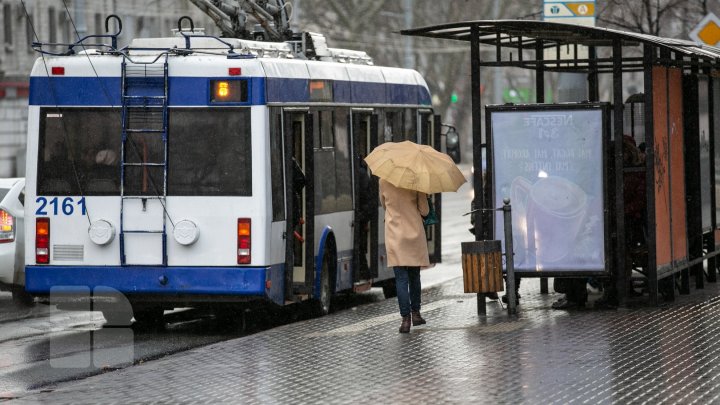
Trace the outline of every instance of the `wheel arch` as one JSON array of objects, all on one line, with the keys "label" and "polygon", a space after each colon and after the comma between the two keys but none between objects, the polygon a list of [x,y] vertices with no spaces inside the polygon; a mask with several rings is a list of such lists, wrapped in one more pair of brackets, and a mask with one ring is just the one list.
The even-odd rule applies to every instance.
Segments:
[{"label": "wheel arch", "polygon": [[331,265],[329,277],[330,277],[330,283],[331,293],[334,293],[336,289],[337,271],[337,253],[335,236],[332,227],[326,226],[323,230],[318,245],[318,249],[315,264],[315,274],[313,284],[313,298],[320,299],[320,284],[322,268],[322,263],[326,253],[329,254],[329,260]]}]

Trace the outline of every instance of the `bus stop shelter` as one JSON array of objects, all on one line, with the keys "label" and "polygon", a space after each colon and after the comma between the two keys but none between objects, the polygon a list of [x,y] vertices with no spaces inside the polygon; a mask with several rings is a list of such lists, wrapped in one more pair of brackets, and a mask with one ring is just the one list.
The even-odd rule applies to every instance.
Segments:
[{"label": "bus stop shelter", "polygon": [[[496,124],[490,117],[499,107],[487,107],[483,134],[481,86],[483,67],[529,69],[535,72],[536,103],[533,108],[551,107],[545,101],[545,72],[569,72],[586,74],[588,84],[587,105],[607,112],[601,115],[603,133],[599,154],[602,171],[602,236],[598,240],[604,252],[602,267],[586,272],[557,268],[546,271],[538,265],[534,270],[518,273],[521,277],[612,276],[620,304],[627,304],[635,269],[642,273],[650,303],[657,305],[660,297],[673,300],[676,289],[682,294],[690,293],[690,276],[695,275],[696,288],[717,280],[717,256],[720,250],[720,169],[720,115],[715,112],[720,103],[720,49],[699,45],[694,42],[602,28],[528,20],[493,20],[450,23],[401,31],[405,35],[464,41],[470,45],[474,187],[477,208],[487,209],[475,213],[476,239],[493,239],[494,232],[493,221],[482,217],[497,208],[504,189],[493,186],[501,160],[508,156],[495,156],[491,126]],[[631,233],[639,231],[637,223],[627,224],[626,205],[633,204],[626,199],[628,177],[644,177],[642,247],[629,242]],[[636,127],[645,144],[645,160],[641,167],[629,167],[624,161],[624,139],[636,136]],[[642,72],[643,92],[623,100],[623,73]],[[612,100],[600,100],[600,75],[611,75]],[[481,47],[495,49],[494,57],[481,58]],[[531,144],[530,151],[521,150],[520,156],[540,155]],[[568,104],[555,104],[552,109],[577,108]],[[482,157],[487,156],[487,174],[483,176]],[[521,106],[509,106],[505,110],[522,110]],[[563,143],[561,135],[555,141]]]}]

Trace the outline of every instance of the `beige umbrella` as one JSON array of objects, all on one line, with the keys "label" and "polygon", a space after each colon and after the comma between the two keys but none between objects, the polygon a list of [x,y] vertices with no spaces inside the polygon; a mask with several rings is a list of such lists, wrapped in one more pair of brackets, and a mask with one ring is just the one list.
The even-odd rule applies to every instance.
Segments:
[{"label": "beige umbrella", "polygon": [[419,191],[429,194],[450,191],[455,192],[466,180],[451,158],[447,155],[437,151],[430,146],[417,144],[409,141],[401,142],[387,142],[378,146],[364,159],[373,174],[397,187]]}]

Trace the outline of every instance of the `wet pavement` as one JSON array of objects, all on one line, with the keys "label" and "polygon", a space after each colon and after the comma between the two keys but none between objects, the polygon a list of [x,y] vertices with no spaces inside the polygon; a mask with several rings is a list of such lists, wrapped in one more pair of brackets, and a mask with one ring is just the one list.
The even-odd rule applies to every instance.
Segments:
[{"label": "wet pavement", "polygon": [[[478,317],[476,295],[462,293],[460,241],[470,240],[466,215],[472,198],[468,183],[457,193],[446,193],[443,198],[443,263],[421,273],[424,290],[422,311],[429,324],[412,328],[409,334],[398,334],[400,320],[395,299],[384,300],[371,296],[342,305],[343,309],[322,318],[308,319],[178,353],[76,381],[40,386],[11,403],[93,404],[162,403],[436,403],[525,403],[530,404],[571,403],[605,404],[610,403],[720,403],[720,284],[713,283],[662,306],[598,311],[589,309],[568,311],[550,309],[559,294],[541,294],[538,279],[523,279],[518,316],[510,318],[499,302],[487,302],[487,316]],[[101,354],[110,359],[113,353],[104,350]],[[597,299],[600,293],[593,293],[589,299]],[[275,312],[268,312],[269,317],[280,316]]]},{"label": "wet pavement", "polygon": [[476,295],[462,293],[462,279],[454,276],[459,270],[450,263],[422,272],[424,283],[443,274],[452,278],[424,291],[423,313],[429,324],[412,328],[409,334],[398,334],[399,318],[396,300],[383,300],[340,311],[325,317],[293,323],[245,337],[214,344],[76,382],[61,383],[15,400],[19,403],[224,403],[541,403],[718,403],[720,394],[720,287],[716,283],[661,307],[608,310],[553,310],[549,307],[559,294],[539,294],[539,280],[523,279],[518,317],[510,317],[497,301],[487,303],[487,317],[478,317]]}]

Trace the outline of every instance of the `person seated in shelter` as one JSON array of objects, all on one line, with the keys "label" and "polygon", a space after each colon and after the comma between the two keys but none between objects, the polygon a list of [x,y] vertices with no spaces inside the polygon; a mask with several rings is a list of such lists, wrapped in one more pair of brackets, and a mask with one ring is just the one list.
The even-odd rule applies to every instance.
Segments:
[{"label": "person seated in shelter", "polygon": [[554,309],[567,309],[584,308],[588,299],[587,284],[588,280],[586,277],[568,278],[556,278],[553,279],[553,288],[555,292],[566,294],[565,297],[559,299],[550,306]]}]

